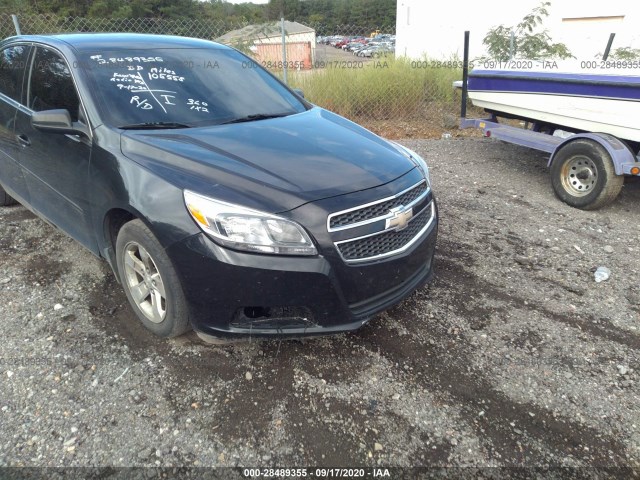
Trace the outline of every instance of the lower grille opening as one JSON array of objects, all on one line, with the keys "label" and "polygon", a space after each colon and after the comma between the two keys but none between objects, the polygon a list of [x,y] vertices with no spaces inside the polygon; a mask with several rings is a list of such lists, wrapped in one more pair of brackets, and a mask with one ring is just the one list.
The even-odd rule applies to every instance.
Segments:
[{"label": "lower grille opening", "polygon": [[252,329],[262,329],[279,330],[308,328],[317,327],[310,309],[306,307],[288,306],[252,306],[238,309],[235,314],[230,326],[235,328],[251,330]]}]

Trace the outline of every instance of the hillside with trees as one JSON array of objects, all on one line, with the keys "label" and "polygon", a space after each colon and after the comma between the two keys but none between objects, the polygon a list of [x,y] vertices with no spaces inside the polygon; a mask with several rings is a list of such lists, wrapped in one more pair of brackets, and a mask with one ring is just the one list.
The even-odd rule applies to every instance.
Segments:
[{"label": "hillside with trees", "polygon": [[266,15],[269,20],[280,18],[280,12],[284,12],[285,17],[289,20],[311,23],[364,25],[395,25],[396,13],[396,0],[391,0],[271,0],[266,7]]},{"label": "hillside with trees", "polygon": [[113,18],[188,18],[216,21],[258,23],[279,19],[283,13],[287,20],[316,24],[335,25],[364,25],[368,26],[395,25],[396,0],[270,0],[268,4],[261,5],[249,3],[234,4],[221,0],[200,1],[196,0],[4,0],[0,10],[0,14],[42,14],[68,17]]}]

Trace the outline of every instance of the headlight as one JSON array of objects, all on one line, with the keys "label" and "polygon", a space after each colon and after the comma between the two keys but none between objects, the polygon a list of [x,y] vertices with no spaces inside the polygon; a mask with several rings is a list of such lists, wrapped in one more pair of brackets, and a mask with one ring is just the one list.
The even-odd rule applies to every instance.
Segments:
[{"label": "headlight", "polygon": [[413,160],[416,165],[422,172],[425,178],[430,186],[430,175],[427,163],[422,157],[412,150],[395,142],[392,142],[398,150],[410,159]]},{"label": "headlight", "polygon": [[261,253],[289,255],[316,255],[317,251],[309,236],[303,228],[295,222],[270,214],[223,202],[199,195],[185,190],[184,195],[186,205],[189,212],[200,228],[221,244],[235,249]]}]

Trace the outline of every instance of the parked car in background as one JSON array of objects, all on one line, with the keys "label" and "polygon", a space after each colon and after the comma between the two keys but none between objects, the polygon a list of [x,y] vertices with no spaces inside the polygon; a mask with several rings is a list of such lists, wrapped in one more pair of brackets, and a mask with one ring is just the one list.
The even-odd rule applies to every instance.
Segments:
[{"label": "parked car in background", "polygon": [[395,54],[395,35],[381,33],[375,30],[373,37],[366,37],[361,35],[355,36],[344,36],[338,35],[317,37],[317,43],[322,44],[330,45],[352,53],[357,56],[364,57],[380,57]]},{"label": "parked car in background", "polygon": [[363,45],[353,47],[352,52],[354,55],[359,56],[359,53],[363,50],[364,50],[371,47],[367,44],[361,44]]},{"label": "parked car in background", "polygon": [[365,48],[361,49],[357,52],[357,56],[364,57],[370,57],[374,56],[374,53],[378,51],[380,49],[380,45],[372,42],[372,43],[368,44]]},{"label": "parked car in background", "polygon": [[350,46],[348,49],[349,51],[353,51],[353,50],[362,48],[368,44],[368,40],[364,39],[358,39],[350,44]]},{"label": "parked car in background", "polygon": [[191,328],[207,336],[315,335],[357,329],[378,312],[396,304],[432,277],[438,218],[427,165],[418,154],[394,142],[390,142],[337,115],[308,103],[250,58],[236,50],[208,41],[165,36],[126,34],[69,34],[46,36],[17,36],[0,42],[0,205],[9,205],[15,199],[108,262],[141,323],[161,337],[178,336]]},{"label": "parked car in background", "polygon": [[377,47],[377,49],[373,51],[373,57],[384,57],[395,54],[395,46],[391,44],[383,44]]}]

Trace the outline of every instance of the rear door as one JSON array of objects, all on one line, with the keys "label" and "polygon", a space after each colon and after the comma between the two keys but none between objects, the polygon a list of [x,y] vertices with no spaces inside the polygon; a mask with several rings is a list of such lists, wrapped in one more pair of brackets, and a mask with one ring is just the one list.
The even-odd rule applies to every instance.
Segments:
[{"label": "rear door", "polygon": [[24,45],[11,45],[0,50],[0,184],[24,202],[28,202],[27,188],[18,163],[18,153],[20,149],[15,133],[15,123],[18,110],[26,108],[22,105],[23,86],[29,53],[31,46]]},{"label": "rear door", "polygon": [[30,123],[33,112],[56,109],[67,109],[74,122],[87,123],[69,64],[58,51],[44,46],[34,46],[26,92],[27,109],[18,112],[16,122],[16,136],[22,145],[19,160],[31,198],[33,208],[54,224],[90,249],[95,249],[95,241],[89,218],[88,175],[91,152],[91,140],[84,136],[44,132],[34,129]]}]

